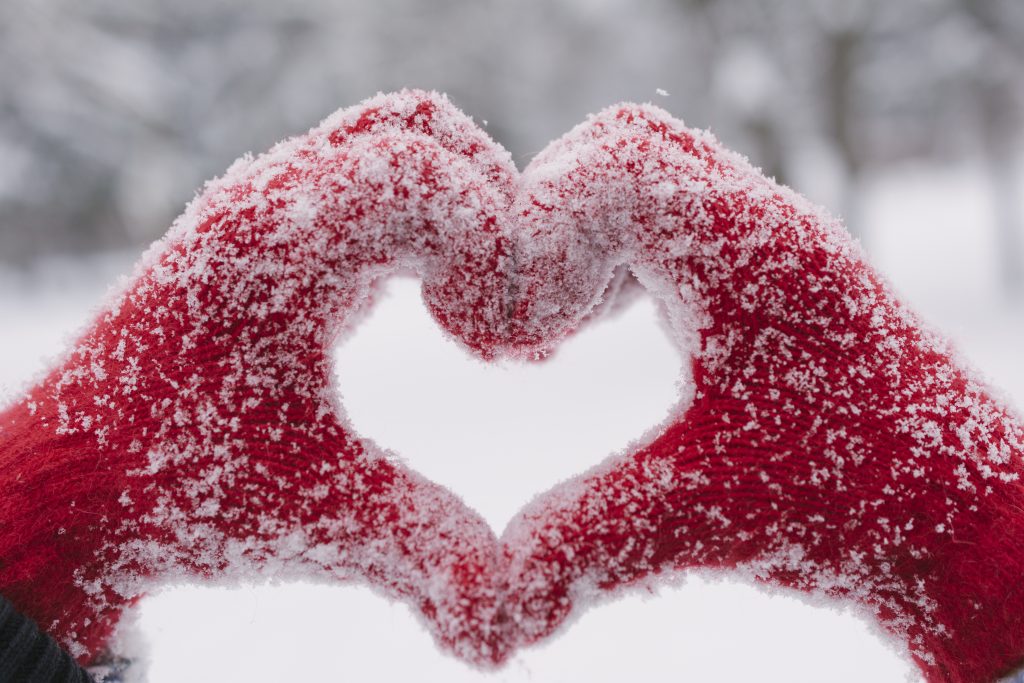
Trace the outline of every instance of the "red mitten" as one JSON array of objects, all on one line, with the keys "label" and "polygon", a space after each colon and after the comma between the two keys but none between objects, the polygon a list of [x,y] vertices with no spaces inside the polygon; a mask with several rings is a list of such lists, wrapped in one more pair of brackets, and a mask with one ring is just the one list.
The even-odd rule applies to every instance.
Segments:
[{"label": "red mitten", "polygon": [[375,277],[397,269],[411,269],[423,277],[425,298],[441,324],[470,350],[487,357],[502,332],[509,240],[495,220],[507,203],[514,169],[507,155],[443,98],[419,92],[380,97],[328,118],[321,126],[254,159],[244,159],[200,195],[53,371],[0,418],[0,592],[62,642],[83,663],[101,652],[122,610],[152,586],[181,579],[298,578],[360,578],[419,607],[439,640],[469,659],[501,659],[508,639],[497,635],[496,540],[485,522],[448,492],[352,437],[329,381],[329,348],[352,323]]},{"label": "red mitten", "polygon": [[990,681],[1024,662],[1024,490],[1021,485],[1023,430],[1020,421],[896,297],[840,226],[787,188],[779,187],[706,134],[694,132],[656,108],[626,106],[605,112],[552,145],[524,172],[514,214],[519,222],[515,312],[520,353],[546,349],[586,317],[617,266],[627,264],[664,306],[672,333],[693,360],[689,388],[675,417],[649,442],[542,497],[521,516],[502,540],[511,559],[509,595],[522,642],[532,642],[554,631],[581,601],[662,573],[694,567],[728,568],[776,585],[854,602],[865,609],[905,645],[929,681]]}]

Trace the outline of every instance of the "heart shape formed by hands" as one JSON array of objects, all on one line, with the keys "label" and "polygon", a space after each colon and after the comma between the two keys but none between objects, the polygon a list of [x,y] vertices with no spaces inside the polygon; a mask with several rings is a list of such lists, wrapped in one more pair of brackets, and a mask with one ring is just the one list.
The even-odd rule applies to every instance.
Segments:
[{"label": "heart shape formed by hands", "polygon": [[[1021,474],[1024,428],[891,293],[838,224],[719,145],[652,106],[620,105],[593,118],[550,146],[519,174],[504,151],[440,96],[417,92],[379,96],[256,158],[242,160],[198,197],[56,369],[0,416],[0,561],[0,591],[88,662],[101,651],[122,610],[155,583],[196,576],[225,581],[258,576],[363,581],[416,606],[440,644],[478,665],[500,665],[516,648],[549,636],[591,599],[697,565],[745,572],[763,581],[858,603],[903,643],[929,680],[983,681],[1010,670],[1024,659],[1024,596],[1015,587],[1024,569]],[[337,406],[326,355],[334,340],[357,320],[376,279],[400,269],[420,274],[426,303],[439,323],[477,356],[541,357],[613,298],[622,267],[627,265],[666,309],[677,344],[691,362],[693,392],[658,436],[633,452],[613,458],[529,504],[500,538],[455,496],[357,439]]]}]

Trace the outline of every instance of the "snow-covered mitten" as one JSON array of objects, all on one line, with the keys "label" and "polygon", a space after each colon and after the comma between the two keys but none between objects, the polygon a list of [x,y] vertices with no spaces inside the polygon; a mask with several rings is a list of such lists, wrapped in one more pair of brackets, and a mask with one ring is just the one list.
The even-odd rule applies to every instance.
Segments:
[{"label": "snow-covered mitten", "polygon": [[691,362],[682,403],[657,436],[543,497],[522,514],[502,538],[511,560],[509,599],[522,643],[535,641],[557,629],[571,611],[592,598],[663,573],[697,567],[728,569],[774,585],[845,600],[869,613],[910,652],[928,681],[991,682],[1024,662],[1024,488],[1020,480],[1024,431],[1018,418],[899,300],[838,223],[788,189],[777,185],[704,133],[693,131],[654,107],[624,106],[605,111],[552,145],[525,170],[513,213],[527,239],[518,242],[516,288],[519,353],[548,349],[588,314],[617,267],[627,264],[664,307],[671,332]]},{"label": "snow-covered mitten", "polygon": [[330,347],[360,311],[375,277],[405,268],[422,276],[425,300],[443,327],[472,352],[490,355],[504,321],[509,241],[495,219],[507,205],[514,169],[508,156],[441,96],[408,92],[377,98],[334,115],[308,134],[283,142],[261,157],[242,159],[197,198],[162,241],[156,244],[57,366],[0,415],[0,593],[86,663],[103,651],[122,610],[153,586],[178,580],[271,578],[362,579],[419,607],[439,640],[467,658],[499,659],[506,641],[494,632],[497,592],[492,585],[497,544],[486,523],[451,494],[352,436],[330,381]]}]

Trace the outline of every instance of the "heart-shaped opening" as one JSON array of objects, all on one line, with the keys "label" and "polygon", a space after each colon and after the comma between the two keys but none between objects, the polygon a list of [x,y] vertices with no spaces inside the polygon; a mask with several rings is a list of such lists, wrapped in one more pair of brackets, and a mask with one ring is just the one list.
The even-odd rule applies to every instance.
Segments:
[{"label": "heart-shaped opening", "polygon": [[[198,681],[295,679],[440,680],[476,683],[539,680],[763,680],[814,681],[909,680],[910,668],[871,622],[824,607],[811,607],[796,594],[771,594],[734,581],[710,581],[694,575],[682,586],[664,588],[656,602],[634,592],[586,613],[558,639],[520,652],[503,670],[487,674],[441,653],[407,604],[385,601],[363,586],[244,586],[234,590],[194,586],[168,589],[143,601],[138,625],[152,659],[138,668],[147,670],[151,683],[187,678]],[[498,532],[531,498],[654,432],[685,395],[683,361],[663,325],[656,301],[640,295],[619,312],[586,326],[543,363],[485,363],[473,358],[442,333],[422,303],[419,280],[399,277],[384,281],[366,315],[334,349],[334,379],[347,422],[362,437],[402,458],[409,466],[458,494]],[[196,609],[204,615],[198,627],[193,623]],[[252,662],[252,652],[272,653]]]},{"label": "heart-shaped opening", "polygon": [[514,362],[486,363],[472,358],[441,331],[423,304],[417,279],[395,278],[387,280],[367,316],[335,349],[335,379],[348,422],[360,436],[401,457],[410,467],[453,491],[482,515],[499,536],[506,523],[532,498],[562,480],[579,475],[609,455],[622,450],[661,424],[680,401],[682,359],[662,327],[656,303],[648,296],[637,297],[617,315],[603,317],[564,343],[553,356],[540,363]]}]

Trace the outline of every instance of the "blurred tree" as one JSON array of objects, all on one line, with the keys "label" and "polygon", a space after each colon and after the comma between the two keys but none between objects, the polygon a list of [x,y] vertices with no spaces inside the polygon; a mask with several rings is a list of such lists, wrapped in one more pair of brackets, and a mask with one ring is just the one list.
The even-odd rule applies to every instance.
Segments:
[{"label": "blurred tree", "polygon": [[245,151],[263,149],[287,132],[300,132],[334,109],[380,91],[409,86],[442,89],[512,151],[520,165],[587,113],[620,100],[649,100],[660,87],[672,93],[668,106],[690,124],[709,128],[781,181],[802,186],[830,175],[832,191],[816,196],[840,211],[853,231],[867,238],[858,211],[863,180],[880,168],[902,160],[987,159],[1000,217],[1002,271],[1007,288],[1024,287],[1019,180],[1014,174],[1023,117],[1024,4],[1017,0],[778,0],[523,0],[514,4],[497,0],[292,0],[8,0],[0,4],[0,258],[13,263],[41,253],[137,244],[157,237],[200,183]]},{"label": "blurred tree", "polygon": [[985,48],[972,84],[976,91],[975,100],[978,104],[982,148],[987,158],[999,241],[1000,271],[1005,290],[1014,297],[1024,296],[1024,205],[1020,200],[1024,186],[1024,178],[1020,170],[1021,126],[1024,109],[1024,4],[1016,0],[957,0],[960,8],[986,37]]},{"label": "blurred tree", "polygon": [[898,161],[940,162],[975,157],[987,158],[999,219],[1001,272],[1007,291],[1018,295],[1024,282],[1024,217],[1017,197],[1022,186],[1015,171],[1020,154],[1020,131],[1024,118],[1024,4],[1016,0],[791,0],[767,3],[754,0],[678,0],[682,12],[707,26],[706,70],[718,72],[722,82],[713,90],[712,118],[727,129],[722,137],[737,137],[769,174],[786,183],[801,175],[800,168],[811,145],[826,150],[839,177],[838,193],[827,202],[838,208],[853,234],[869,239],[859,215],[865,176]]}]

